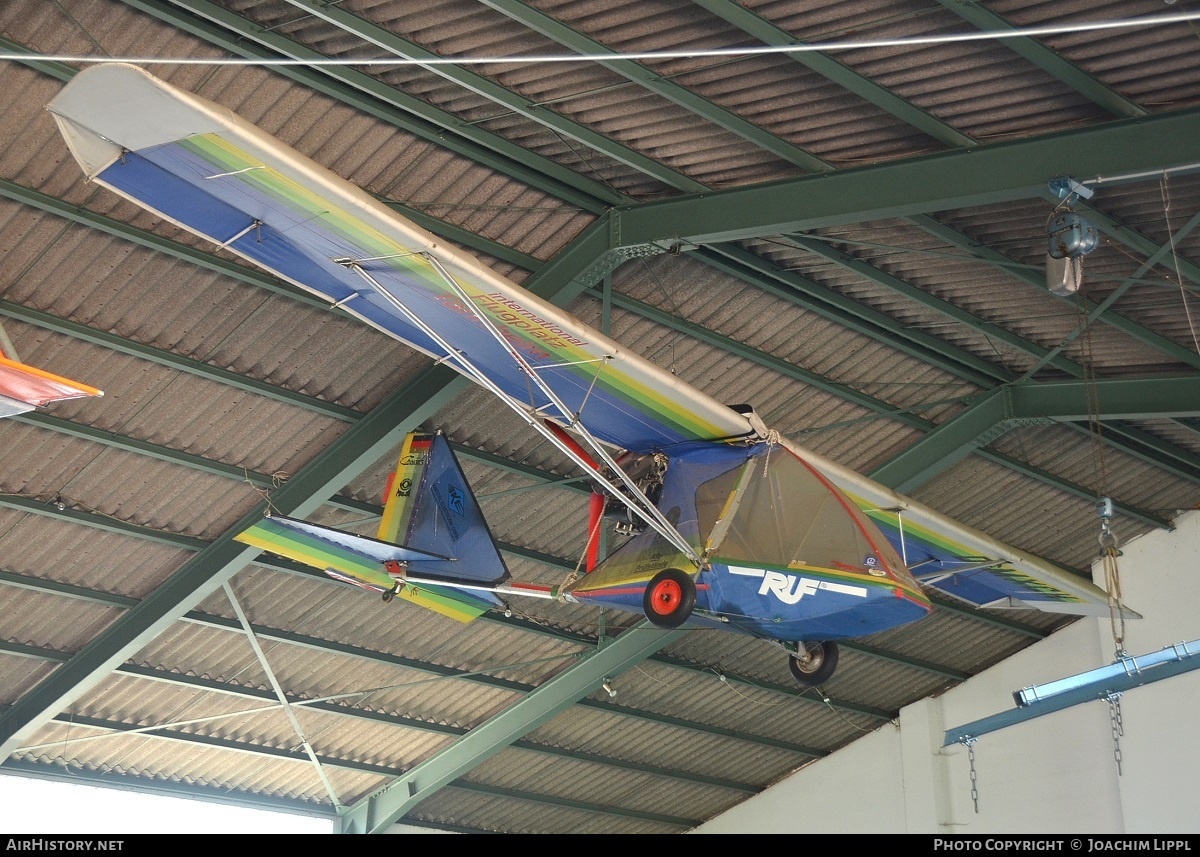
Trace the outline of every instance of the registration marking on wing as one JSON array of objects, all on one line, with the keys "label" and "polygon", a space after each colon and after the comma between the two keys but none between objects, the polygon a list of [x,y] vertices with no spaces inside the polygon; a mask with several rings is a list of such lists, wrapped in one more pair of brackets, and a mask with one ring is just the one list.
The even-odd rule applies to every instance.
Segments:
[{"label": "registration marking on wing", "polygon": [[857,586],[796,576],[780,571],[731,565],[727,567],[731,574],[761,578],[762,582],[758,592],[759,595],[773,594],[786,604],[795,604],[806,595],[812,595],[821,590],[859,597],[867,597],[867,587]]}]

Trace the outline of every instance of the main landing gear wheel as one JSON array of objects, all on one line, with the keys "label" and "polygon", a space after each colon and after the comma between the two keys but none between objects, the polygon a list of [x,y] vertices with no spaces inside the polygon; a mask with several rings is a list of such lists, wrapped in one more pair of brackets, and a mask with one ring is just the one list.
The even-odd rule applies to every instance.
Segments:
[{"label": "main landing gear wheel", "polygon": [[398,584],[383,592],[381,597],[383,602],[386,603],[391,602],[399,590],[399,584]]},{"label": "main landing gear wheel", "polygon": [[792,675],[799,685],[806,688],[815,687],[824,683],[831,678],[838,664],[839,648],[835,642],[825,641],[823,642],[802,642],[798,644],[799,654],[788,657],[788,664]]},{"label": "main landing gear wheel", "polygon": [[650,622],[660,628],[671,629],[679,627],[689,618],[695,605],[696,595],[695,583],[689,575],[677,569],[664,569],[655,575],[648,584],[643,599],[643,609]]}]

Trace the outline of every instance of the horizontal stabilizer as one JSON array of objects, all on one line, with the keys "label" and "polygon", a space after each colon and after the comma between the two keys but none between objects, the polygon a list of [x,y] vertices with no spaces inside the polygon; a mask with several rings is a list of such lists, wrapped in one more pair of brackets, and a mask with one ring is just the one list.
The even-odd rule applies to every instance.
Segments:
[{"label": "horizontal stabilizer", "polygon": [[[238,535],[237,540],[319,567],[341,568],[344,564],[356,570],[359,565],[368,564],[378,567],[388,561],[401,562],[448,559],[443,556],[384,542],[371,538],[286,517],[270,516]],[[305,556],[315,559],[311,563]]]},{"label": "horizontal stabilizer", "polygon": [[394,596],[463,622],[471,621],[501,603],[497,597],[488,592],[471,592],[430,584],[413,585],[388,575],[384,562],[445,561],[445,557],[392,544],[291,518],[273,516],[264,518],[234,537],[238,541],[319,569],[334,579],[383,593],[396,590]]}]

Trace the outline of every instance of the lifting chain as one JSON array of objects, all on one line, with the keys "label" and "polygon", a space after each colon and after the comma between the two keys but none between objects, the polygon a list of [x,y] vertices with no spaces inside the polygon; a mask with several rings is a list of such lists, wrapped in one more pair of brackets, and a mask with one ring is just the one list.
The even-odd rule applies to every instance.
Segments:
[{"label": "lifting chain", "polygon": [[1123,724],[1120,706],[1121,693],[1114,693],[1107,697],[1110,707],[1110,718],[1114,748],[1114,756],[1118,772],[1118,776],[1122,776],[1122,754],[1120,744],[1120,738],[1123,734]]},{"label": "lifting chain", "polygon": [[974,738],[966,738],[962,742],[968,749],[969,768],[970,772],[971,796],[974,807],[975,814],[979,813],[977,778],[975,763],[974,745],[978,739]]}]

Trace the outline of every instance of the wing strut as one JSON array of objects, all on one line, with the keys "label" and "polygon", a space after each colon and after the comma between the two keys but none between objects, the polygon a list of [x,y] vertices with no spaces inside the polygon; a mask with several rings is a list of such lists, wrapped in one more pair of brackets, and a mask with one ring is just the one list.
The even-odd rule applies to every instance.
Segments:
[{"label": "wing strut", "polygon": [[489,318],[480,313],[475,303],[435,258],[425,253],[416,253],[429,262],[489,333],[501,343],[526,375],[540,388],[569,426],[575,428],[586,441],[598,458],[617,476],[628,492],[620,490],[606,474],[548,428],[539,417],[530,414],[531,408],[502,390],[459,350],[455,348],[377,281],[362,266],[359,260],[340,258],[332,261],[357,273],[379,294],[440,347],[447,356],[443,359],[495,395],[534,429],[615,496],[634,501],[626,503],[633,512],[683,553],[699,568],[704,564],[695,550],[624,472],[600,442],[587,431],[550,387],[541,379],[536,370],[521,355],[511,348]]}]

